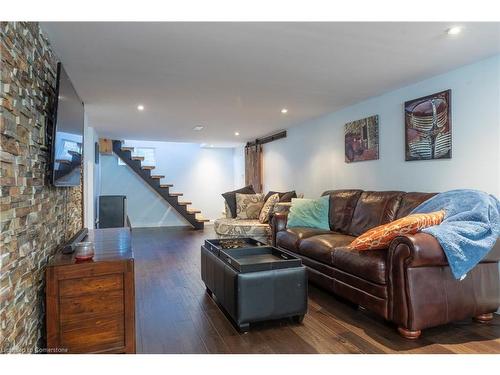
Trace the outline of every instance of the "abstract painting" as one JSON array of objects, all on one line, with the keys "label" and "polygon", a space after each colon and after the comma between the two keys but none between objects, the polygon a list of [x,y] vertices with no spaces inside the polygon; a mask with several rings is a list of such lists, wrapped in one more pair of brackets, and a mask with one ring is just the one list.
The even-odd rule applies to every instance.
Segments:
[{"label": "abstract painting", "polygon": [[345,124],[345,162],[348,163],[360,161],[374,160],[379,159],[379,138],[378,115],[374,115],[363,119],[351,122]]},{"label": "abstract painting", "polygon": [[451,90],[446,90],[441,92],[420,98],[405,102],[404,106],[405,114],[405,127],[406,161],[419,160],[446,159],[451,158],[452,150],[451,115]]}]

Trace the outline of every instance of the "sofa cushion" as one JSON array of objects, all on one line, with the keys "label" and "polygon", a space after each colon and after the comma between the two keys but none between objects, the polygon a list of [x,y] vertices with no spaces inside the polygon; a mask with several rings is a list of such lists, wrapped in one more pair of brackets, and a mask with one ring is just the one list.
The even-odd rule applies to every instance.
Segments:
[{"label": "sofa cushion", "polygon": [[231,210],[230,209],[226,201],[225,200],[225,204],[224,217],[227,218],[232,218]]},{"label": "sofa cushion", "polygon": [[259,222],[262,223],[268,223],[269,221],[270,216],[274,213],[274,208],[275,204],[279,202],[279,196],[277,193],[270,196],[270,197],[266,199],[264,204],[259,214]]},{"label": "sofa cushion", "polygon": [[347,233],[356,237],[374,227],[393,221],[395,218],[403,192],[395,191],[374,192],[366,191],[361,194],[361,195],[356,205],[351,223]]},{"label": "sofa cushion", "polygon": [[297,253],[299,247],[300,241],[306,238],[316,235],[331,233],[330,231],[313,228],[305,227],[297,227],[293,228],[288,228],[284,230],[277,232],[276,237],[276,242],[277,246]]},{"label": "sofa cushion", "polygon": [[252,194],[244,194],[236,193],[236,219],[259,219],[259,215],[262,208],[264,204],[264,193]]},{"label": "sofa cushion", "polygon": [[296,198],[298,197],[295,190],[294,190],[287,192],[283,192],[269,191],[266,195],[264,199],[266,201],[271,196],[275,194],[278,194],[279,196],[279,201],[282,202],[291,202],[292,198]]},{"label": "sofa cushion", "polygon": [[386,268],[387,250],[360,251],[352,250],[345,248],[337,248],[333,250],[332,263],[333,266],[343,271],[357,276],[363,279],[371,281],[378,284],[386,284]]},{"label": "sofa cushion", "polygon": [[356,238],[352,243],[347,246],[351,249],[363,251],[366,250],[387,249],[392,241],[398,236],[413,235],[425,228],[438,225],[443,221],[446,212],[442,210],[437,212],[412,214],[383,225],[375,227]]},{"label": "sofa cushion", "polygon": [[255,194],[255,192],[252,185],[249,185],[242,188],[224,193],[222,195],[226,202],[229,208],[231,213],[231,217],[234,218],[236,217],[236,193],[247,194]]},{"label": "sofa cushion", "polygon": [[321,195],[329,195],[330,199],[329,222],[331,231],[347,234],[357,202],[363,190],[330,190],[325,192]]},{"label": "sofa cushion", "polygon": [[408,215],[418,206],[422,203],[436,195],[436,193],[426,193],[414,192],[410,192],[404,194],[401,200],[399,208],[397,212],[396,219],[404,217]]},{"label": "sofa cushion", "polygon": [[281,213],[289,213],[291,206],[291,202],[279,202],[274,205],[271,213],[270,216],[271,218],[274,214]]},{"label": "sofa cushion", "polygon": [[329,199],[326,195],[317,199],[304,199],[294,198],[288,215],[287,227],[307,227],[320,229],[328,231],[330,230],[329,225]]},{"label": "sofa cushion", "polygon": [[317,235],[301,240],[298,249],[298,253],[305,256],[326,264],[332,265],[332,253],[335,248],[345,246],[351,243],[356,238],[351,236],[340,234],[332,234],[327,234]]},{"label": "sofa cushion", "polygon": [[252,220],[245,220],[230,218],[221,218],[214,221],[214,229],[217,234],[221,236],[228,237],[235,237],[268,238],[270,235],[270,227],[268,224],[264,224],[260,223],[258,219]]}]

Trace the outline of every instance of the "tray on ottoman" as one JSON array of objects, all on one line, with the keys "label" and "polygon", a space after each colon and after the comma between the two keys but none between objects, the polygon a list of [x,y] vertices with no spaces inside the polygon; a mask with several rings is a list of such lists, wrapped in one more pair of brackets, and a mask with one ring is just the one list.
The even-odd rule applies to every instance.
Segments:
[{"label": "tray on ottoman", "polygon": [[240,241],[242,247],[223,249],[219,240],[207,240],[201,248],[201,275],[208,292],[215,297],[219,305],[231,318],[241,331],[248,331],[250,323],[267,320],[292,317],[300,322],[307,311],[307,279],[306,270],[299,259],[276,248],[262,244],[257,241],[245,238]]},{"label": "tray on ottoman", "polygon": [[246,248],[254,247],[267,246],[264,243],[251,238],[234,238],[230,239],[213,239],[205,240],[205,245],[206,249],[212,252],[218,256],[220,251],[229,249]]},{"label": "tray on ottoman", "polygon": [[263,247],[245,248],[241,248],[225,250],[220,251],[219,256],[224,262],[230,265],[240,273],[262,271],[267,270],[288,268],[301,266],[301,260],[278,249],[268,246]]}]

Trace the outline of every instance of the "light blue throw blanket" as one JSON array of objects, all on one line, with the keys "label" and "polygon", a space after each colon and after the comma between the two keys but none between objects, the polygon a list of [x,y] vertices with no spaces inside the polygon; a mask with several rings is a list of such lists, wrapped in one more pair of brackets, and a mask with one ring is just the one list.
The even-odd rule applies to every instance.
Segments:
[{"label": "light blue throw blanket", "polygon": [[463,279],[469,271],[483,259],[496,243],[500,233],[500,201],[493,196],[480,191],[462,189],[464,190],[454,190],[438,194],[417,207],[411,213],[427,213],[444,210],[445,214],[443,222],[439,225],[424,229],[421,231],[430,234],[436,238],[446,254],[452,273],[456,279]]}]

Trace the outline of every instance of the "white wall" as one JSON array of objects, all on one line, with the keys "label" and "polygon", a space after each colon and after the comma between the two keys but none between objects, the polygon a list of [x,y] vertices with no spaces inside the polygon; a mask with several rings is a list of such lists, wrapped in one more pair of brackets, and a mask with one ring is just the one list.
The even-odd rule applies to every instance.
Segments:
[{"label": "white wall", "polygon": [[234,184],[235,189],[245,186],[245,146],[235,147],[233,150],[233,162]]},{"label": "white wall", "polygon": [[[191,207],[200,209],[204,217],[212,220],[221,217],[224,205],[221,193],[234,189],[234,153],[232,148],[200,148],[199,144],[164,142],[140,141],[126,140],[125,145],[133,147],[153,147],[156,151],[156,167],[153,174],[166,175],[162,182],[175,184],[171,191],[185,193],[180,199],[193,202]],[[101,156],[101,195],[126,195],[128,214],[133,227],[176,226],[187,225],[184,219],[127,166],[118,165],[117,156]]]},{"label": "white wall", "polygon": [[[317,196],[323,191],[329,189],[356,188],[376,190],[400,189],[406,191],[442,191],[455,188],[475,188],[500,196],[500,55],[370,99],[339,111],[289,129],[287,138],[264,145],[264,189],[283,190],[295,189],[309,196]],[[404,162],[404,119],[403,102],[447,89],[452,89],[452,120],[453,154],[452,159],[442,160]],[[344,124],[374,114],[379,114],[380,150],[380,160],[348,164],[344,162]]]},{"label": "white wall", "polygon": [[95,151],[94,147],[95,142],[98,142],[98,136],[94,128],[88,126],[87,118],[85,115],[84,126],[84,173],[83,177],[84,181],[84,192],[83,196],[84,200],[84,226],[89,229],[95,228],[95,222],[97,210],[97,197],[99,190],[99,174],[100,170],[95,163]]}]

